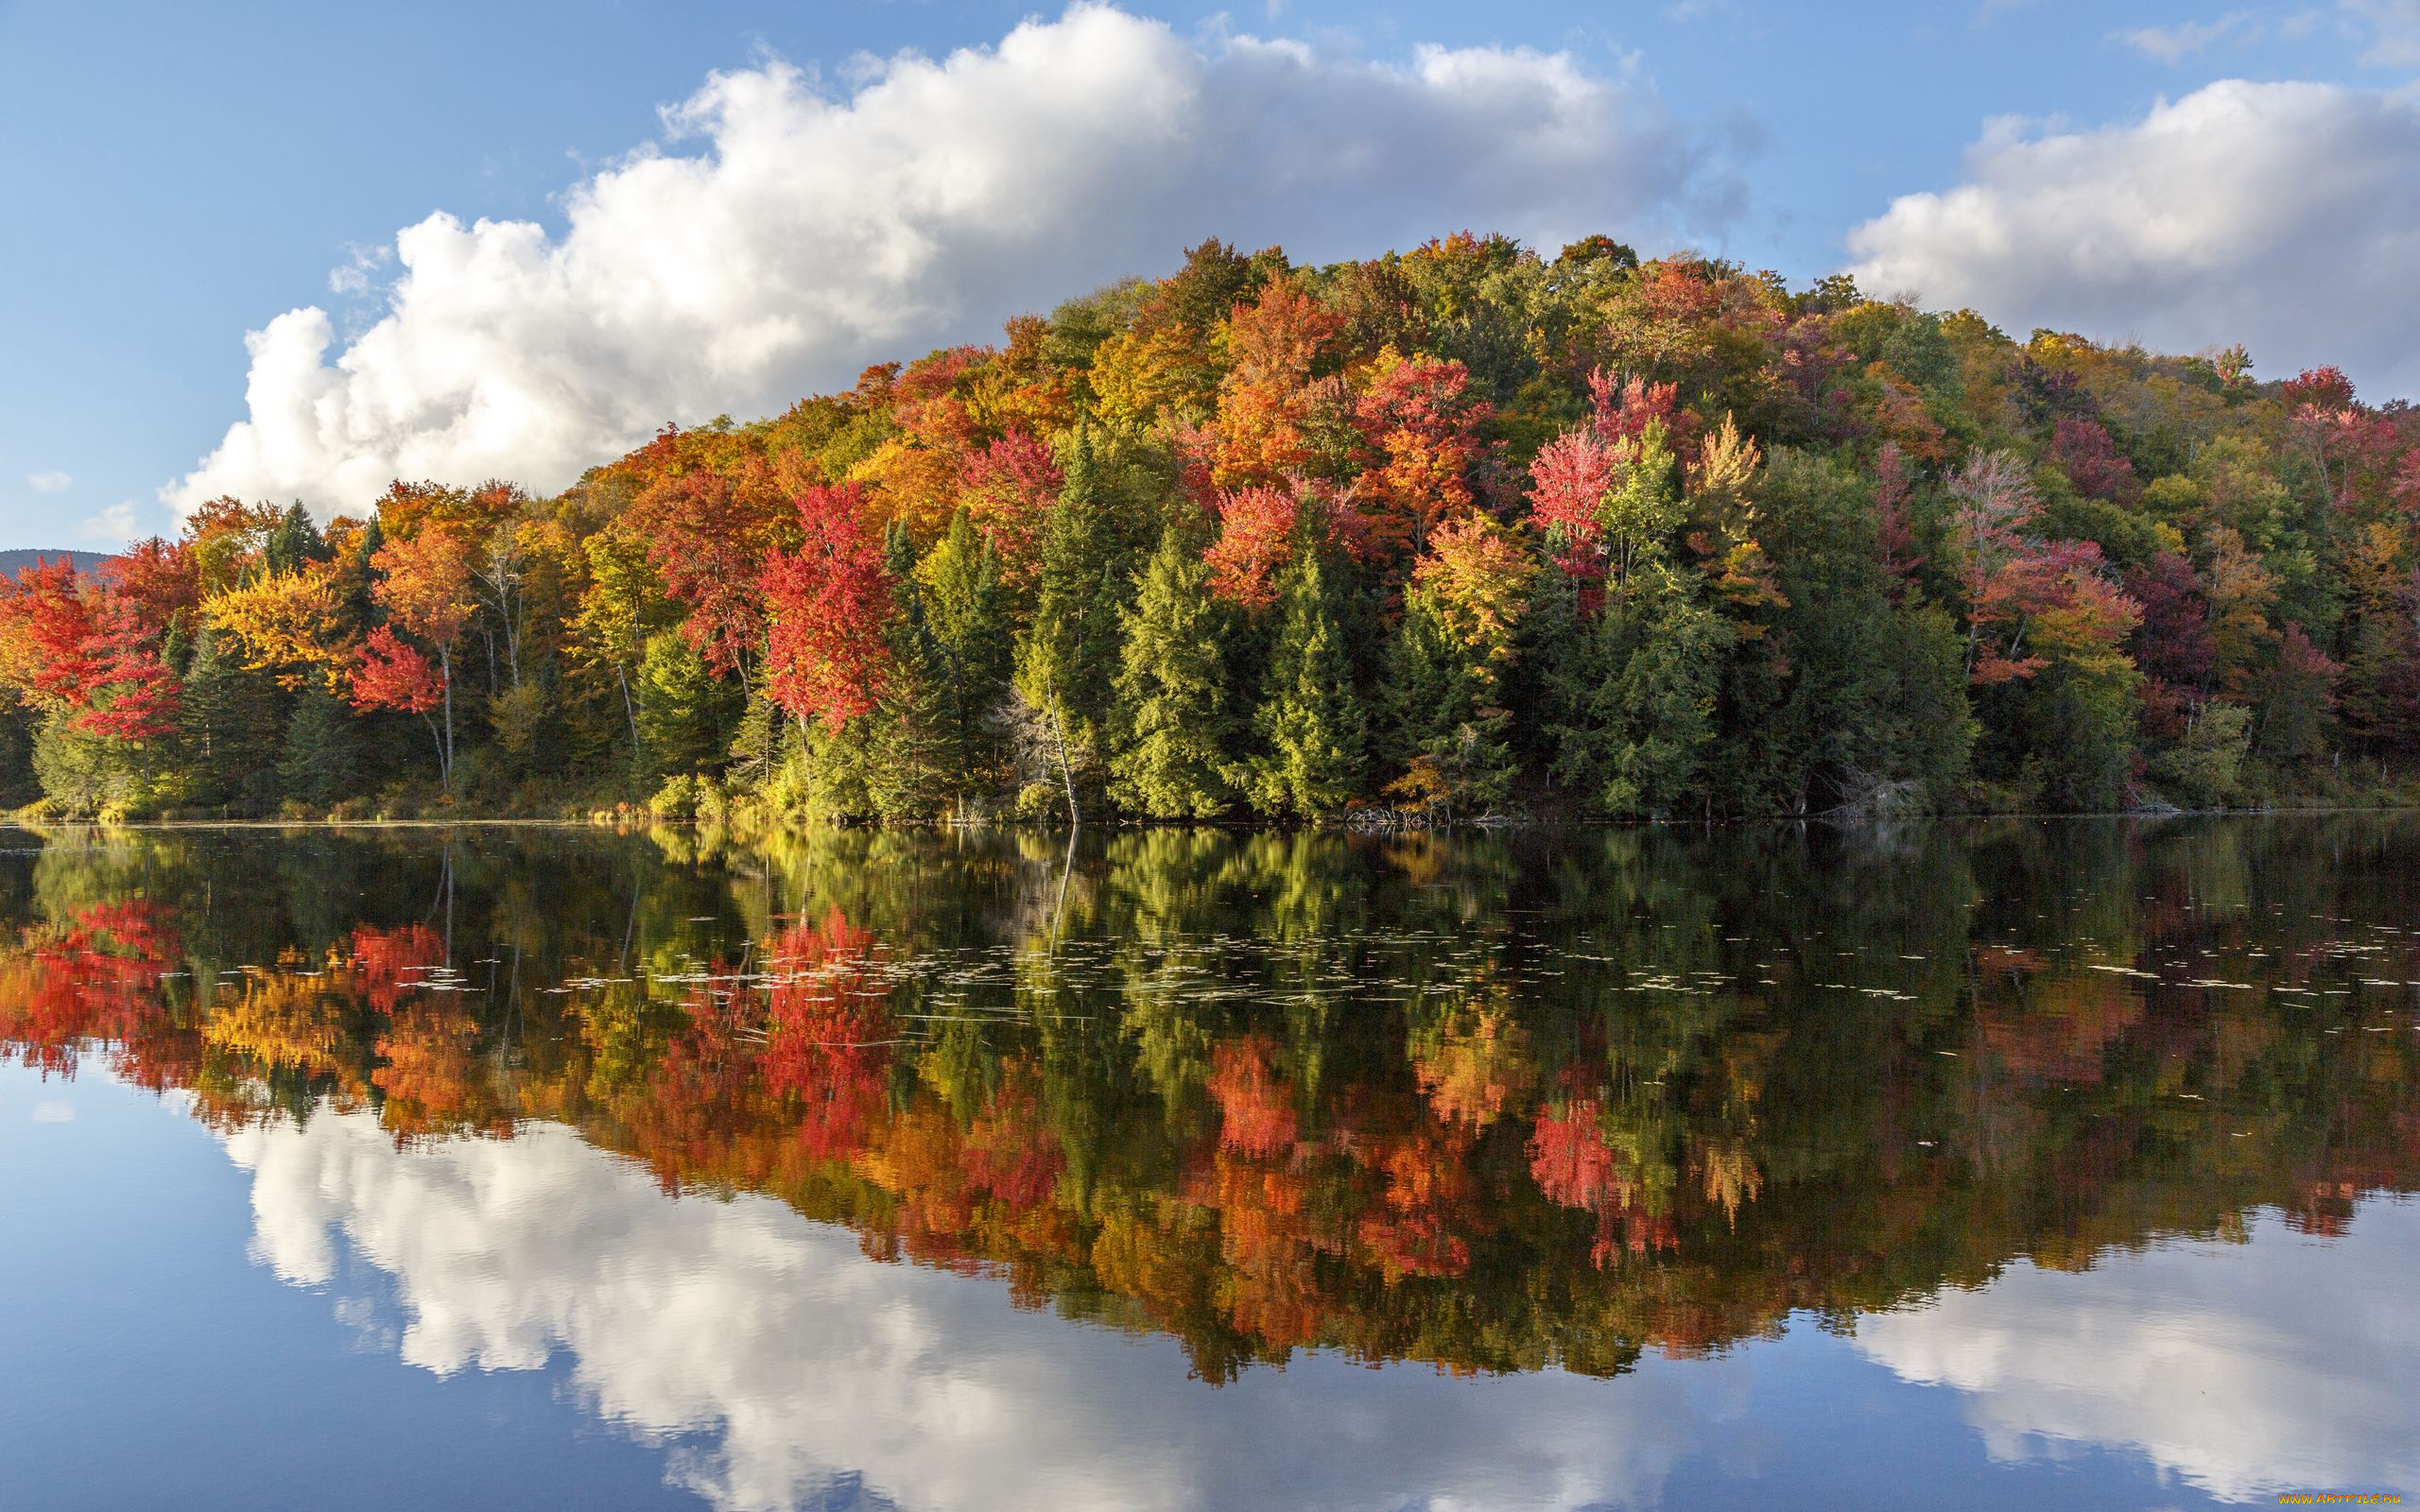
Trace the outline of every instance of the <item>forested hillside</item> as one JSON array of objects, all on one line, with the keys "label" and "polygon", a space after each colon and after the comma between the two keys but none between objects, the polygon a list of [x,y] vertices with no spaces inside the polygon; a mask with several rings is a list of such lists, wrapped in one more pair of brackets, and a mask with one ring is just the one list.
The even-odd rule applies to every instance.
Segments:
[{"label": "forested hillside", "polygon": [[81,570],[95,570],[108,559],[108,554],[93,551],[59,549],[22,548],[0,550],[0,575],[12,576],[23,570],[51,560],[63,559]]},{"label": "forested hillside", "polygon": [[61,562],[22,571],[0,593],[0,679],[14,696],[0,742],[9,800],[75,815],[574,814],[646,802],[666,816],[1148,818],[1547,816],[1702,819],[1853,812],[2380,800],[2408,794],[2420,719],[2420,414],[2361,400],[2332,368],[2261,382],[2243,351],[2175,358],[1874,299],[1837,278],[1793,293],[1778,277],[1687,257],[1647,262],[1601,236],[1545,258],[1506,239],[1456,235],[1401,254],[1316,268],[1204,242],[1167,279],[1125,283],[1009,325],[1000,345],[938,351],[761,421],[674,428],[549,498],[495,480],[402,481],[320,527],[302,507],[223,499],[89,575]]}]

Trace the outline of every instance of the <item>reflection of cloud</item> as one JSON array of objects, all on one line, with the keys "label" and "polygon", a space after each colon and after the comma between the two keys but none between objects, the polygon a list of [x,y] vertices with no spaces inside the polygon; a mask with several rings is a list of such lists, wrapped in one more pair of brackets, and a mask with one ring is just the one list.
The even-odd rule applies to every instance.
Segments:
[{"label": "reflection of cloud", "polygon": [[73,1103],[60,1099],[47,1099],[35,1104],[31,1111],[31,1120],[36,1123],[55,1123],[61,1124],[73,1121],[76,1112]]},{"label": "reflection of cloud", "polygon": [[908,1508],[1289,1506],[1560,1507],[1652,1503],[1672,1467],[1714,1439],[1708,1420],[1737,1417],[1741,1366],[1716,1360],[1602,1383],[1553,1372],[1460,1382],[1414,1366],[1373,1372],[1314,1358],[1216,1390],[1186,1383],[1177,1347],[1011,1308],[999,1283],[865,1260],[847,1231],[809,1223],[771,1198],[666,1201],[646,1175],[557,1126],[536,1125],[512,1141],[458,1140],[399,1152],[371,1116],[324,1114],[305,1127],[249,1128],[229,1138],[231,1155],[253,1175],[257,1254],[291,1282],[323,1285],[337,1274],[333,1231],[393,1279],[406,1323],[398,1346],[405,1360],[434,1371],[535,1367],[565,1349],[578,1388],[601,1414],[647,1438],[700,1434],[719,1442],[700,1456],[675,1459],[675,1475],[724,1506],[784,1508],[860,1481],[867,1493]]},{"label": "reflection of cloud", "polygon": [[2375,1202],[2363,1207],[2347,1235],[2329,1245],[2302,1238],[2273,1218],[2256,1223],[2249,1246],[2178,1247],[2108,1258],[2087,1274],[2059,1274],[2019,1263],[1982,1291],[1952,1291],[1921,1307],[1859,1321],[1858,1347],[1909,1380],[1953,1386],[1971,1397],[1967,1412],[1996,1459],[2033,1459],[2066,1441],[2139,1450],[2156,1465],[2226,1500],[2251,1500],[2285,1487],[2410,1488],[2420,1485],[2420,1316],[2410,1305],[2413,1256],[2420,1253],[2420,1205]]}]

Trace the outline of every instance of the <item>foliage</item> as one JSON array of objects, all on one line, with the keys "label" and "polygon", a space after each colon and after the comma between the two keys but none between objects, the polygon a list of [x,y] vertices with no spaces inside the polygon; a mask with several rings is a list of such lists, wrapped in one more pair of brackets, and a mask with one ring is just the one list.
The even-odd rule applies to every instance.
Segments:
[{"label": "foliage", "polygon": [[1207,590],[1210,568],[1182,533],[1170,526],[1145,570],[1134,604],[1124,614],[1122,660],[1116,680],[1117,705],[1122,713],[1110,762],[1112,797],[1123,805],[1156,819],[1215,816],[1228,803],[1233,786],[1226,760],[1227,681],[1221,662],[1218,606]]},{"label": "foliage", "polygon": [[[1013,811],[1331,817],[1357,806],[1693,818],[2384,793],[2412,780],[2420,738],[2420,410],[2365,400],[2332,368],[2261,383],[2242,350],[2185,359],[2044,330],[2017,342],[1976,318],[1867,299],[1839,277],[1802,291],[1718,259],[1649,259],[1599,235],[1546,259],[1505,237],[1455,233],[1402,252],[1315,268],[1205,240],[1166,279],[1125,281],[974,345],[886,364],[765,421],[666,428],[548,499],[503,482],[395,481],[360,518],[225,498],[89,574],[46,561],[0,585],[0,743],[57,776],[56,807],[261,814],[275,808],[278,739],[308,707],[317,744],[333,693],[358,759],[351,799],[514,813],[544,789],[584,810],[642,802],[670,778],[701,777],[734,814],[919,819]],[[437,744],[436,788],[406,772],[376,721],[419,713]]]}]

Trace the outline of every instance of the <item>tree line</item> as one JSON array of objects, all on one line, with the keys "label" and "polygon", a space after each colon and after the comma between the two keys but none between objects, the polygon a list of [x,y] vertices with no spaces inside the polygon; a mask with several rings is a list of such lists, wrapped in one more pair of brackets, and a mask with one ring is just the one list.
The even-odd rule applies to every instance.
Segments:
[{"label": "tree line", "polygon": [[2403,400],[2371,405],[2332,368],[2262,383],[2242,350],[2178,358],[2045,330],[2018,342],[1980,319],[1686,255],[1648,261],[1599,235],[1547,258],[1506,238],[1456,234],[1399,254],[1316,267],[1204,241],[1166,279],[1128,281],[1007,326],[1001,345],[946,348],[756,422],[672,427],[550,498],[510,485],[399,481],[357,516],[221,499],[92,572],[46,562],[0,584],[0,797],[71,816],[653,812],[675,817],[848,818],[1453,819],[1500,815],[1707,819],[1840,813],[2111,808],[2408,797],[2420,718],[2420,419]]}]

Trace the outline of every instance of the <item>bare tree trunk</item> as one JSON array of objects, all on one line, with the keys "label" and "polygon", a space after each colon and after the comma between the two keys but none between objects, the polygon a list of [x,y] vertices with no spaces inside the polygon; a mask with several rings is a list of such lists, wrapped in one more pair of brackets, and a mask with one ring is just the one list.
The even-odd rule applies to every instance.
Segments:
[{"label": "bare tree trunk", "polygon": [[641,751],[640,733],[636,724],[634,705],[630,690],[625,667],[617,661],[614,664],[618,684],[625,706],[634,760],[639,756]]},{"label": "bare tree trunk", "polygon": [[1066,799],[1070,812],[1071,827],[1080,826],[1080,816],[1072,781],[1072,771],[1067,742],[1060,709],[1060,701],[1055,693],[1050,704],[1054,737],[1057,745]]},{"label": "bare tree trunk", "polygon": [[450,648],[440,646],[444,718],[441,761],[441,787],[450,795],[451,769],[454,763],[454,730],[453,705],[451,693]]}]

